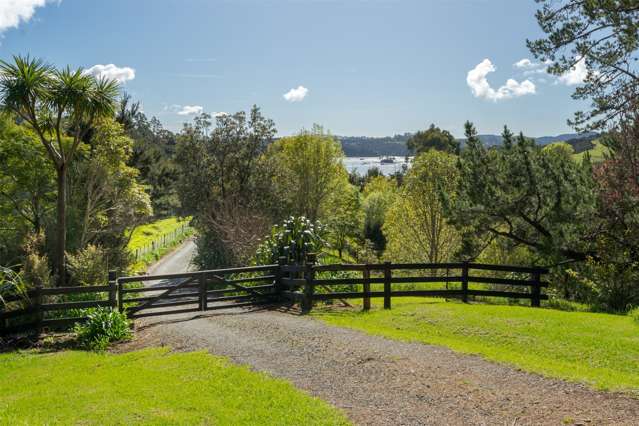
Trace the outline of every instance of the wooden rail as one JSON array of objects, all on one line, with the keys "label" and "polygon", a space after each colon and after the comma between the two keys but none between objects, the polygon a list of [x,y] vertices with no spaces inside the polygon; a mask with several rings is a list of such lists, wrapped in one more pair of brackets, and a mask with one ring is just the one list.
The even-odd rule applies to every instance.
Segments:
[{"label": "wooden rail", "polygon": [[[317,265],[315,255],[309,255],[306,264],[288,266],[282,258],[277,264],[148,276],[116,277],[115,272],[110,272],[107,285],[76,287],[34,288],[22,296],[17,295],[4,298],[9,306],[20,306],[11,310],[0,310],[0,335],[27,330],[67,327],[85,319],[85,309],[106,306],[125,312],[132,318],[212,310],[286,301],[300,304],[303,312],[309,312],[316,301],[362,299],[364,311],[370,309],[372,298],[383,298],[383,307],[390,310],[393,297],[435,297],[458,298],[465,302],[474,297],[498,297],[530,300],[532,306],[537,307],[549,297],[541,291],[549,285],[541,277],[549,272],[546,268],[482,264],[465,262],[449,263],[409,263],[343,264]],[[349,277],[330,277],[334,272],[348,272],[354,275]],[[159,285],[138,286],[155,280]],[[74,294],[74,300],[57,299]],[[411,284],[420,288],[405,288]],[[83,301],[81,295],[90,296]]]},{"label": "wooden rail", "polygon": [[[282,268],[281,286],[284,290],[283,297],[293,302],[299,302],[303,312],[309,312],[315,301],[362,298],[364,310],[369,310],[371,299],[376,297],[383,298],[384,309],[391,309],[392,297],[433,297],[458,298],[467,303],[470,297],[497,297],[530,300],[533,307],[539,307],[542,300],[547,300],[548,296],[542,293],[542,289],[549,285],[540,278],[549,272],[547,268],[484,264],[467,262],[445,263],[411,263],[345,264],[315,265],[315,257],[310,257],[305,265],[288,265]],[[361,273],[361,277],[335,278],[321,276],[336,272]],[[329,291],[336,286],[358,287],[347,291]],[[428,288],[430,284],[444,284],[446,288]],[[525,277],[513,277],[495,276],[504,274],[517,275],[525,275]],[[330,290],[325,293],[318,293],[315,288],[320,287]],[[422,288],[406,289],[405,284],[413,284]],[[371,285],[379,285],[375,291],[371,290]],[[456,288],[449,288],[452,283]],[[479,284],[479,288],[472,287]]]}]

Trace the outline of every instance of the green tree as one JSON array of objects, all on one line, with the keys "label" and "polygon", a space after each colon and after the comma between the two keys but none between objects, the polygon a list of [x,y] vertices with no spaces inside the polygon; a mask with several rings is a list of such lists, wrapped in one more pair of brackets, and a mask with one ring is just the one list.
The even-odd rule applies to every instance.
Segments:
[{"label": "green tree", "polygon": [[464,232],[464,251],[466,256],[474,257],[479,254],[488,237],[505,238],[527,247],[548,261],[567,259],[583,260],[593,254],[589,230],[596,212],[595,188],[589,163],[578,164],[562,149],[542,149],[521,134],[514,142],[512,133],[506,127],[502,135],[504,142],[503,149],[486,149],[481,142],[473,125],[467,121],[466,126],[467,146],[462,152],[459,163],[459,180],[455,191],[444,191],[444,199],[451,222]]},{"label": "green tree", "polygon": [[361,204],[360,193],[356,187],[347,182],[343,182],[341,186],[332,194],[328,203],[331,207],[331,211],[325,220],[328,230],[329,240],[333,248],[337,249],[339,258],[342,258],[344,250],[349,247],[349,241],[360,238],[364,219]]},{"label": "green tree", "polygon": [[576,67],[587,67],[587,75],[583,84],[575,90],[573,97],[580,100],[585,99],[592,99],[592,109],[587,112],[578,112],[570,123],[580,128],[598,129],[604,127],[609,121],[617,119],[631,104],[636,103],[639,92],[639,71],[637,67],[637,49],[639,45],[639,7],[636,0],[599,0],[595,1],[571,0],[536,0],[543,4],[535,16],[541,28],[546,34],[545,38],[527,41],[529,49],[539,60],[552,62],[548,72],[560,76]]},{"label": "green tree", "polygon": [[407,147],[409,151],[415,155],[417,155],[430,149],[434,149],[451,153],[458,153],[460,146],[458,141],[454,138],[450,132],[441,129],[432,124],[426,131],[419,131],[409,138],[407,142]]},{"label": "green tree", "polygon": [[56,171],[57,179],[57,205],[55,265],[59,285],[65,283],[65,255],[67,230],[66,223],[67,175],[81,142],[88,136],[96,120],[102,117],[113,116],[115,109],[115,102],[119,88],[117,82],[104,79],[98,79],[84,73],[82,69],[73,70],[69,68],[57,70],[40,60],[27,57],[15,56],[13,63],[0,61],[0,87],[3,108],[14,113],[33,130],[44,147]]},{"label": "green tree", "polygon": [[403,262],[422,262],[437,263],[451,260],[459,245],[459,235],[455,228],[448,223],[439,194],[443,190],[452,195],[457,182],[456,156],[435,150],[430,150],[416,157],[412,166],[405,178],[404,185],[386,215],[383,231],[387,241],[385,256],[391,260]]},{"label": "green tree", "polygon": [[246,261],[252,256],[258,243],[258,238],[267,232],[277,215],[274,211],[279,209],[279,203],[273,201],[271,184],[272,178],[268,162],[264,161],[263,155],[267,147],[272,141],[276,131],[273,121],[264,117],[255,105],[247,116],[245,112],[216,117],[216,126],[211,129],[210,115],[204,114],[198,117],[193,124],[186,124],[180,136],[176,157],[179,172],[178,187],[183,214],[194,216],[194,223],[199,232],[197,262],[204,267],[213,267]]},{"label": "green tree", "polygon": [[127,164],[131,155],[133,142],[125,133],[121,125],[109,117],[95,123],[90,144],[81,144],[76,161],[69,176],[70,224],[71,229],[68,247],[71,251],[81,249],[90,244],[98,244],[103,247],[111,249],[110,255],[112,261],[121,261],[122,254],[129,237],[126,233],[152,214],[151,202],[145,187],[137,182],[139,171]]},{"label": "green tree", "polygon": [[268,152],[269,161],[273,164],[273,169],[277,171],[275,184],[285,203],[288,211],[297,216],[304,216],[314,221],[331,214],[329,202],[333,193],[339,190],[348,179],[347,173],[342,163],[344,155],[338,141],[329,134],[325,133],[321,126],[314,125],[311,131],[304,130],[295,136],[283,138],[270,145]]},{"label": "green tree", "polygon": [[2,220],[0,227],[0,265],[11,265],[19,263],[20,247],[27,233],[40,234],[49,221],[51,212],[55,205],[55,183],[54,170],[48,162],[43,147],[35,135],[25,127],[16,125],[12,116],[5,114],[0,117],[0,162],[3,166],[0,170],[0,216]]},{"label": "green tree", "polygon": [[374,249],[379,253],[383,252],[386,246],[386,239],[382,231],[387,211],[393,203],[397,192],[397,186],[394,181],[383,176],[377,176],[368,181],[363,191],[363,201],[362,206],[364,213],[364,237],[372,242]]}]

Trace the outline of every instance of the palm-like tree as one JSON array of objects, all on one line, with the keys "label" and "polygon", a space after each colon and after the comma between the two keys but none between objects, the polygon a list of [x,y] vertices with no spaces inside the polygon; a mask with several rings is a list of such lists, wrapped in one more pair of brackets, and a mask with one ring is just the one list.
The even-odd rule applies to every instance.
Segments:
[{"label": "palm-like tree", "polygon": [[1,107],[15,114],[32,128],[44,146],[57,172],[57,215],[55,263],[58,285],[63,285],[65,281],[66,215],[67,185],[66,180],[68,170],[74,158],[79,145],[98,119],[107,116],[113,116],[120,87],[116,81],[99,78],[84,73],[82,69],[72,70],[68,67],[62,70],[58,70],[39,59],[14,55],[13,64],[0,60],[0,81]]}]

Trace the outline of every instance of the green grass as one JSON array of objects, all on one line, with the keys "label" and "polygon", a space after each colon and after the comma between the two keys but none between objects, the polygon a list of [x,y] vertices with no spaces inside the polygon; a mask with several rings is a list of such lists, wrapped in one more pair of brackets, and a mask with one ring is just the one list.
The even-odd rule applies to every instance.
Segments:
[{"label": "green grass", "polygon": [[604,146],[603,146],[599,140],[593,140],[594,148],[577,154],[573,154],[573,158],[578,161],[581,162],[588,151],[592,162],[599,162],[604,160],[604,156],[609,150]]},{"label": "green grass", "polygon": [[119,355],[81,352],[63,352],[47,354],[17,353],[0,355],[0,424],[213,424],[253,425],[257,424],[290,425],[332,425],[349,424],[342,413],[321,400],[311,397],[284,381],[234,365],[225,359],[212,356],[205,352],[169,353],[168,349],[148,349]]},{"label": "green grass", "polygon": [[413,341],[445,346],[459,352],[477,354],[494,361],[510,364],[525,370],[559,378],[586,383],[600,389],[632,391],[639,394],[639,325],[631,317],[587,312],[568,312],[555,310],[503,305],[465,304],[437,299],[393,299],[393,306],[391,310],[380,309],[380,299],[374,299],[374,309],[367,313],[356,311],[317,310],[312,314],[330,324],[357,329],[368,333],[405,341]]},{"label": "green grass", "polygon": [[[171,218],[163,219],[147,224],[135,227],[127,248],[130,253],[135,254],[137,249],[141,250],[145,248],[151,246],[152,242],[159,243],[164,235],[170,236],[173,232],[176,232],[184,226],[188,227],[190,218],[180,219],[172,216]],[[192,232],[191,228],[187,228],[186,232],[175,239],[170,241],[164,246],[158,244],[156,249],[140,255],[134,263],[129,268],[129,273],[134,274],[145,271],[148,267],[174,248],[183,242]]]},{"label": "green grass", "polygon": [[168,234],[184,226],[188,226],[190,218],[180,219],[176,217],[170,217],[172,218],[163,219],[147,224],[136,227],[127,246],[128,250],[131,251],[150,245],[154,241],[162,237],[162,235]]}]

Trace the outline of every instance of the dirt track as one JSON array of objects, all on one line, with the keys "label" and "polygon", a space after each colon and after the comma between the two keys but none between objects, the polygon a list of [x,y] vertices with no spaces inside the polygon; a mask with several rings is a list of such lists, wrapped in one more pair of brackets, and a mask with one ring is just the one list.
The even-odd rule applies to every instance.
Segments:
[{"label": "dirt track", "polygon": [[[235,310],[198,316],[190,314],[159,317],[138,322],[137,338],[127,348],[168,345],[179,351],[205,349],[215,354],[228,356],[234,361],[291,381],[298,387],[343,409],[354,423],[382,425],[395,424],[471,424],[501,425],[546,424],[639,424],[639,400],[623,395],[594,391],[583,386],[545,378],[484,360],[478,357],[455,353],[445,348],[420,344],[403,343],[369,335],[356,331],[329,326],[320,321],[290,310]],[[185,249],[180,256],[191,255]]]}]

